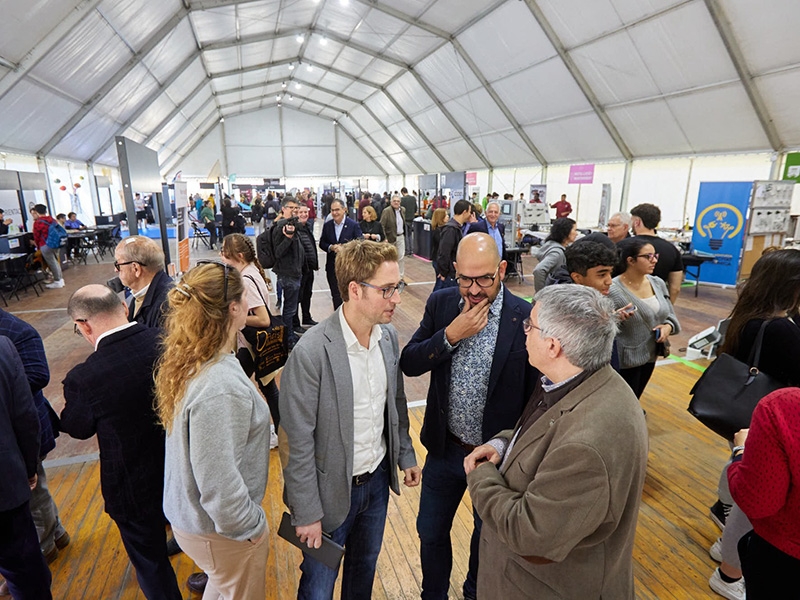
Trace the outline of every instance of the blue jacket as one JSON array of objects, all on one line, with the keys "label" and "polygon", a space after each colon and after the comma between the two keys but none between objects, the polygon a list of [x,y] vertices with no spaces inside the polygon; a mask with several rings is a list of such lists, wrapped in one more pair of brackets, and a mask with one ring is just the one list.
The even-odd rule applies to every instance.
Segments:
[{"label": "blue jacket", "polygon": [[[480,233],[484,233],[488,235],[488,223],[484,218],[476,222],[471,224],[468,230],[468,234],[479,232]],[[504,235],[505,233],[505,224],[498,222],[497,225],[498,230],[501,236],[503,249],[501,258],[506,259],[506,243]]]},{"label": "blue jacket", "polygon": [[[440,456],[444,453],[448,426],[449,387],[451,372],[451,355],[444,346],[444,329],[458,316],[461,297],[459,288],[451,287],[434,292],[428,299],[423,317],[419,327],[401,353],[400,366],[405,376],[416,377],[431,371],[425,416],[420,438],[430,453]],[[522,321],[530,316],[531,304],[505,289],[501,316],[494,355],[485,358],[492,361],[487,397],[483,415],[482,432],[484,442],[502,430],[514,427],[533,391],[539,372],[529,364]]]},{"label": "blue jacket", "polygon": [[330,246],[336,244],[343,244],[355,239],[363,238],[362,232],[358,223],[349,217],[345,217],[342,231],[338,240],[336,238],[335,228],[335,223],[332,219],[324,223],[319,243],[320,248],[327,253],[326,269],[332,270],[335,264],[336,253],[328,251]]},{"label": "blue jacket", "polygon": [[0,512],[17,508],[30,499],[31,493],[27,482],[36,472],[39,449],[39,423],[36,409],[33,403],[30,390],[25,378],[23,365],[13,344],[7,337],[0,335]]},{"label": "blue jacket", "polygon": [[41,391],[49,384],[50,373],[41,337],[32,325],[0,308],[0,336],[5,336],[12,342],[22,362],[40,422],[39,433],[39,457],[44,458],[55,446],[55,439],[58,435],[59,429],[58,417]]}]

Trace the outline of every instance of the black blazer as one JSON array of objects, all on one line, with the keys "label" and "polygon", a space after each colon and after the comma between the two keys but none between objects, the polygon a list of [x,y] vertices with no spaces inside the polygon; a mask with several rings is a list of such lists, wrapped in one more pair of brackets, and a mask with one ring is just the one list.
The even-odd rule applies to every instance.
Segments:
[{"label": "black blazer", "polygon": [[[470,225],[468,230],[468,234],[479,232],[480,233],[484,233],[488,235],[488,223],[484,218]],[[502,247],[503,249],[501,258],[506,259],[506,243],[504,235],[505,231],[505,227],[503,223],[498,222],[497,227],[502,239]]]},{"label": "black blazer", "polygon": [[159,328],[163,327],[166,309],[168,308],[167,299],[167,294],[173,286],[172,280],[165,271],[160,271],[155,276],[150,285],[138,314],[134,318],[135,302],[131,299],[128,316],[129,321],[135,321],[147,327],[155,327]]},{"label": "black blazer", "polygon": [[100,477],[106,512],[114,519],[124,520],[143,519],[162,519],[165,448],[165,433],[154,412],[153,367],[159,352],[159,330],[136,324],[100,340],[97,351],[69,372],[63,382],[65,407],[61,414],[61,430],[78,439],[87,439],[96,434],[100,451]]},{"label": "black blazer", "polygon": [[39,420],[30,389],[21,360],[12,342],[6,336],[0,336],[0,512],[17,508],[30,499],[31,494],[27,480],[35,475],[39,454]]},{"label": "black blazer", "polygon": [[344,226],[338,240],[336,239],[335,226],[333,219],[325,222],[323,226],[319,244],[320,248],[327,253],[326,269],[333,270],[335,263],[336,253],[328,251],[330,246],[336,244],[343,244],[355,239],[363,238],[362,232],[358,223],[349,217],[345,217],[344,222]]},{"label": "black blazer", "polygon": [[[440,456],[444,453],[448,422],[449,390],[451,371],[451,355],[444,347],[444,329],[458,316],[461,297],[459,288],[451,287],[434,292],[428,299],[423,317],[419,327],[403,350],[400,359],[400,366],[405,376],[416,377],[431,371],[425,416],[420,439],[431,454]],[[530,316],[531,304],[505,289],[502,311],[494,355],[486,357],[492,364],[482,426],[483,442],[488,440],[502,430],[514,427],[533,391],[539,372],[529,364],[522,321]]]}]

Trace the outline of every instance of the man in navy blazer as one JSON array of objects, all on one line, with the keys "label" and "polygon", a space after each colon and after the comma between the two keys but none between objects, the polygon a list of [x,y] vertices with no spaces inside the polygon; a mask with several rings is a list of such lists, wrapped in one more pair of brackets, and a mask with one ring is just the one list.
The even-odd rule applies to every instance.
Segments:
[{"label": "man in navy blazer", "polygon": [[[487,234],[475,233],[467,235],[459,244],[456,262],[456,280],[459,286],[439,290],[429,297],[420,326],[402,352],[400,365],[404,375],[414,377],[431,371],[425,416],[420,437],[428,452],[424,469],[417,529],[421,541],[422,599],[444,599],[448,597],[452,559],[450,531],[455,513],[466,489],[463,460],[472,450],[505,428],[514,426],[533,390],[538,371],[528,364],[523,322],[530,312],[530,304],[512,294],[502,283],[506,268],[494,240]],[[470,552],[469,569],[463,588],[464,599],[476,598],[480,520],[475,513]]]},{"label": "man in navy blazer", "polygon": [[96,434],[100,451],[100,477],[105,510],[116,524],[144,595],[149,599],[181,599],[181,593],[167,554],[163,501],[165,433],[154,410],[153,369],[159,350],[159,329],[128,321],[126,306],[109,287],[89,284],[75,292],[69,301],[68,312],[82,336],[95,347],[95,352],[69,372],[63,382],[65,407],[61,414],[61,430],[78,439],[87,439]]},{"label": "man in navy blazer", "polygon": [[31,493],[37,482],[36,468],[39,457],[39,421],[22,362],[11,340],[4,336],[0,336],[0,456],[4,457],[0,463],[0,572],[5,577],[9,592],[16,598],[39,598],[46,600],[52,599],[50,591],[51,575],[40,549],[37,532],[29,508]]},{"label": "man in navy blazer", "polygon": [[320,248],[327,253],[326,274],[331,293],[334,311],[343,303],[339,290],[335,270],[336,254],[342,245],[354,239],[361,239],[363,235],[358,223],[346,216],[346,206],[340,199],[334,199],[331,204],[331,213],[332,219],[324,223],[319,243]]},{"label": "man in navy blazer", "polygon": [[128,320],[137,322],[149,327],[162,327],[164,318],[168,305],[166,298],[173,284],[171,279],[165,270],[165,257],[163,251],[155,241],[145,236],[130,236],[119,243],[115,250],[115,268],[123,285],[131,290],[132,296],[128,310]]},{"label": "man in navy blazer", "polygon": [[504,237],[505,231],[505,225],[499,221],[500,211],[500,205],[496,202],[491,202],[487,204],[485,212],[485,219],[479,220],[469,226],[468,233],[484,233],[489,235],[495,242],[501,257],[506,261],[506,245]]}]

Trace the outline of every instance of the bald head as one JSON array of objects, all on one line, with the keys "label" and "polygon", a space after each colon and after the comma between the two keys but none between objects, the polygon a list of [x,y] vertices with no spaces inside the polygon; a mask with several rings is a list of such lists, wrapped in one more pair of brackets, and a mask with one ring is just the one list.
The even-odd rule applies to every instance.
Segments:
[{"label": "bald head", "polygon": [[471,233],[463,238],[458,246],[456,259],[457,265],[463,262],[467,257],[472,258],[480,257],[495,266],[500,262],[500,258],[496,244],[492,237],[487,234],[481,233]]},{"label": "bald head", "polygon": [[126,305],[113,290],[104,285],[94,284],[85,286],[74,292],[68,303],[68,313],[86,339],[94,344],[97,338],[104,333],[128,323],[127,315],[128,311]]}]

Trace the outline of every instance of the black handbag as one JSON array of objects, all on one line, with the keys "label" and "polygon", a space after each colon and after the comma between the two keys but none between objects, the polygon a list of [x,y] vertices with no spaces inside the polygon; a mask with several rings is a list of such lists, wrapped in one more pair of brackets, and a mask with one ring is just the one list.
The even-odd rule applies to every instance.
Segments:
[{"label": "black handbag", "polygon": [[[264,328],[260,327],[246,326],[241,330],[245,339],[251,347],[253,354],[254,370],[257,380],[265,377],[285,365],[288,358],[289,350],[288,346],[289,340],[287,331],[281,316],[274,315],[270,312],[266,301],[257,286],[256,288],[261,296],[270,318],[270,325]],[[255,283],[254,279],[248,275],[246,277]]]},{"label": "black handbag", "polygon": [[731,442],[735,433],[741,429],[749,427],[753,411],[760,400],[773,391],[787,386],[767,374],[759,371],[758,367],[764,333],[769,321],[764,321],[760,328],[747,365],[728,354],[721,354],[706,370],[690,391],[692,395],[688,410],[691,414],[707,427]]}]

